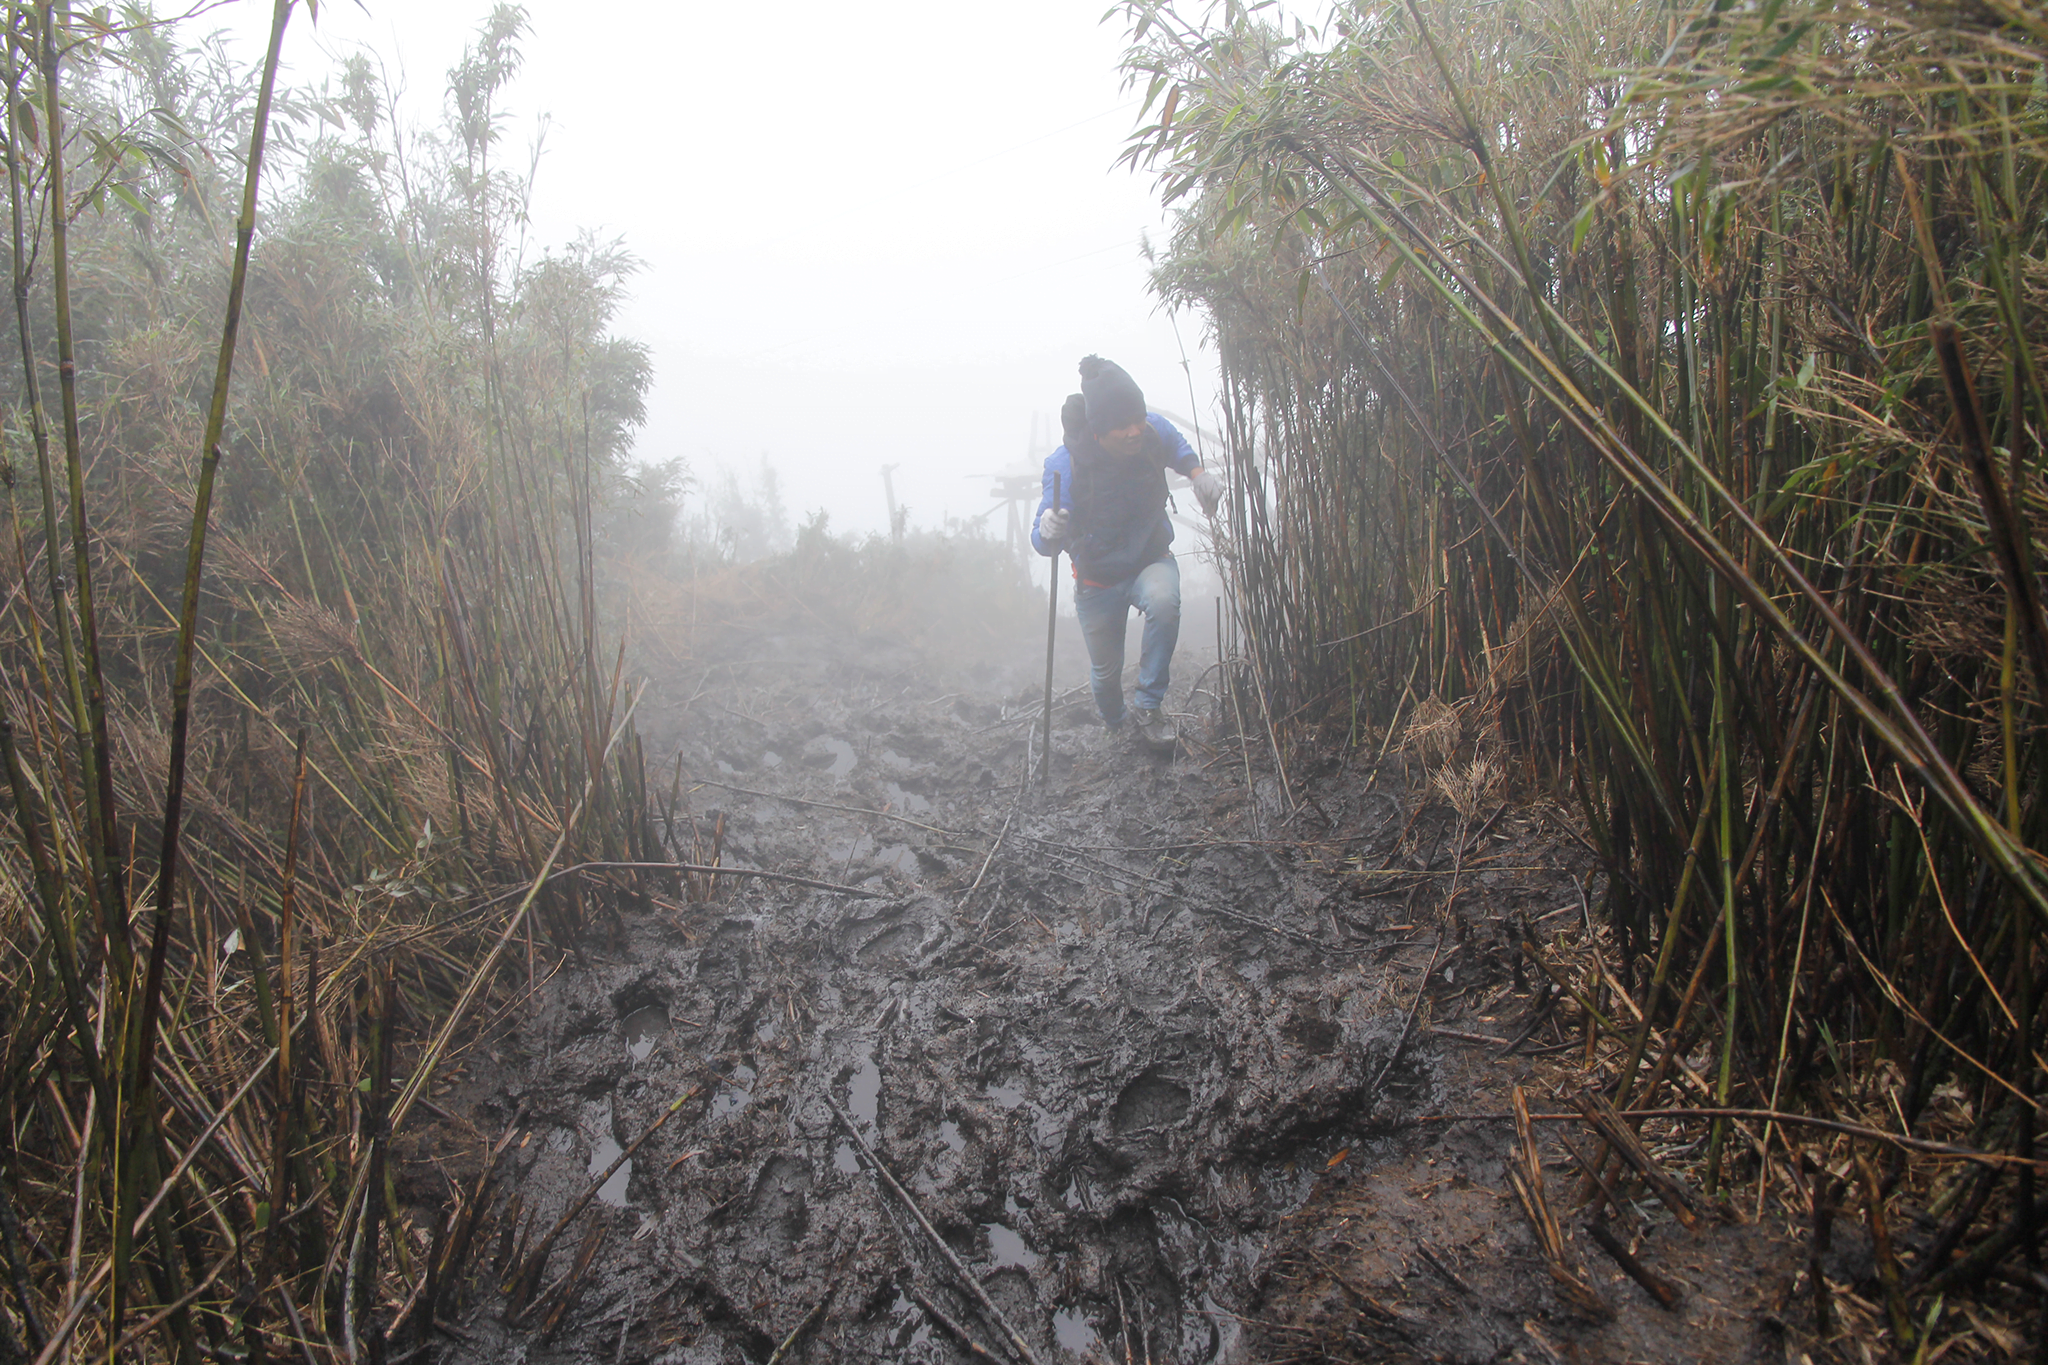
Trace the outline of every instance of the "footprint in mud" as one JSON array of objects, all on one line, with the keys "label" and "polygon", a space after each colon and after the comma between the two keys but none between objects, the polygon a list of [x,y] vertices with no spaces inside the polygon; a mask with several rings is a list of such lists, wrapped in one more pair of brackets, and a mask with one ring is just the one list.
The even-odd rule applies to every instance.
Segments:
[{"label": "footprint in mud", "polygon": [[1125,1086],[1118,1096],[1111,1115],[1112,1130],[1120,1135],[1146,1128],[1170,1126],[1184,1117],[1190,1108],[1192,1096],[1186,1088],[1153,1070],[1147,1070]]},{"label": "footprint in mud", "polygon": [[835,778],[842,777],[851,772],[858,762],[858,757],[852,745],[844,740],[827,736],[821,736],[808,741],[800,757],[801,763],[807,767],[824,770],[826,776]]},{"label": "footprint in mud", "polygon": [[1284,1024],[1281,1031],[1287,1039],[1309,1054],[1322,1055],[1336,1051],[1342,1039],[1342,1028],[1336,1022],[1312,1017],[1297,1017]]},{"label": "footprint in mud", "polygon": [[872,967],[881,962],[906,960],[914,956],[926,937],[923,930],[918,924],[905,922],[891,926],[866,941],[856,952],[856,959],[864,966]]},{"label": "footprint in mud", "polygon": [[636,1007],[622,1018],[621,1025],[629,1060],[635,1064],[645,1061],[652,1052],[659,1038],[669,1030],[670,1022],[666,1008],[657,1002]]},{"label": "footprint in mud", "polygon": [[786,1248],[801,1239],[808,1225],[807,1198],[813,1179],[809,1165],[789,1155],[779,1154],[770,1158],[761,1168],[748,1207],[748,1219],[766,1237]]},{"label": "footprint in mud", "polygon": [[752,949],[756,926],[751,919],[726,918],[717,926],[699,957],[697,973],[700,980],[712,980],[722,977],[738,977],[745,973],[752,959]]}]

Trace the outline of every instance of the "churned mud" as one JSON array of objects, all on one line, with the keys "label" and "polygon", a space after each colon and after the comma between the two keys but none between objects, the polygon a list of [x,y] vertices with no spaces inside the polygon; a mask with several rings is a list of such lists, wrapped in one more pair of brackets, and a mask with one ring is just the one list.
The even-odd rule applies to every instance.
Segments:
[{"label": "churned mud", "polygon": [[[741,641],[724,663],[661,682],[642,704],[651,784],[678,793],[669,839],[678,859],[777,871],[867,892],[864,896],[742,877],[676,878],[541,982],[526,1010],[474,1050],[418,1135],[403,1191],[428,1227],[504,1141],[480,1226],[432,1351],[454,1361],[718,1362],[1008,1359],[1125,1361],[1783,1359],[1804,1251],[1770,1221],[1683,1229],[1647,1198],[1620,1224],[1642,1257],[1685,1289],[1676,1311],[1657,1306],[1567,1223],[1583,1272],[1612,1310],[1607,1322],[1562,1300],[1504,1171],[1512,1130],[1496,1117],[1518,1080],[1551,1111],[1547,1076],[1584,1050],[1521,938],[1564,954],[1591,935],[1592,859],[1553,809],[1492,800],[1461,815],[1410,755],[1362,749],[1289,774],[1302,802],[1289,805],[1260,734],[1241,745],[1216,672],[1184,658],[1174,698],[1190,739],[1172,759],[1131,754],[1096,727],[1073,673],[1063,675],[1049,782],[1020,782],[1039,694],[1029,661],[939,678],[923,660],[808,637]],[[549,1227],[679,1098],[674,1114],[603,1185],[522,1289],[514,1283]],[[997,1310],[972,1298],[910,1210],[870,1170],[867,1144]],[[1546,1176],[1561,1210],[1579,1171],[1545,1130]]]}]

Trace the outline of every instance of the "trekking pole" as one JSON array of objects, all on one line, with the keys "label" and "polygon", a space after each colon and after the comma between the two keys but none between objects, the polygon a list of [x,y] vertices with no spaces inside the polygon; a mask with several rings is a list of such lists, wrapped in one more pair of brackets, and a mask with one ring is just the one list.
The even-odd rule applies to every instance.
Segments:
[{"label": "trekking pole", "polygon": [[[1052,716],[1054,657],[1057,613],[1059,549],[1055,546],[1051,561],[1048,595],[1049,599],[1043,712],[1042,721],[1040,786],[1043,791],[1049,780],[1051,720]],[[1052,509],[1056,512],[1060,509],[1061,489],[1061,475],[1053,473]]]}]

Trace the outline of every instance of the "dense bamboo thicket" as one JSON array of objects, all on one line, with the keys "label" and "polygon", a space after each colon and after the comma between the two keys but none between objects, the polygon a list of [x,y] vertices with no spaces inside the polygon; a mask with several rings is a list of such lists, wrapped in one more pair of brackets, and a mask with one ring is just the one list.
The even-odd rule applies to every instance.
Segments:
[{"label": "dense bamboo thicket", "polygon": [[[15,2],[5,5],[6,148],[15,300],[0,661],[8,836],[0,853],[1,1250],[6,1268],[0,1360],[72,1356],[379,1358],[419,1340],[456,1291],[488,1198],[464,1189],[439,1230],[415,1224],[394,1199],[391,1133],[432,1106],[429,1084],[489,1014],[516,999],[548,944],[604,924],[657,860],[617,644],[601,637],[596,530],[617,505],[623,451],[649,375],[644,353],[607,332],[628,259],[595,244],[525,260],[517,253],[526,161],[507,166],[495,96],[517,67],[522,14],[501,7],[449,79],[449,129],[430,135],[395,127],[384,90],[361,61],[325,93],[275,89],[276,38],[260,80],[142,16]],[[537,1286],[546,1243],[516,1268]]]},{"label": "dense bamboo thicket", "polygon": [[[1355,738],[1454,708],[1469,740],[1512,743],[1538,776],[1573,794],[1611,871],[1605,909],[1627,959],[1621,974],[1648,1014],[1616,1086],[1641,1100],[1691,1056],[1723,1104],[1831,1106],[1888,1075],[1885,1111],[1912,1126],[1939,1093],[1957,1097],[1978,1145],[2031,1154],[2039,1122],[2048,832],[2048,629],[2039,582],[2048,360],[2048,30],[2037,8],[2009,4],[1433,0],[1339,5],[1327,30],[1277,29],[1263,7],[1133,5],[1130,70],[1150,96],[1131,159],[1155,170],[1182,216],[1157,268],[1161,295],[1211,317],[1224,360],[1234,503],[1228,545],[1245,641],[1273,716],[1334,716]],[[2035,1235],[2032,1175],[1960,1181],[1940,1211],[1971,1256],[1922,1280],[1923,1291],[1965,1282]],[[2009,1224],[1974,1242],[1991,1187],[2019,1199]],[[1710,1180],[1758,1158],[1715,1128]]]}]

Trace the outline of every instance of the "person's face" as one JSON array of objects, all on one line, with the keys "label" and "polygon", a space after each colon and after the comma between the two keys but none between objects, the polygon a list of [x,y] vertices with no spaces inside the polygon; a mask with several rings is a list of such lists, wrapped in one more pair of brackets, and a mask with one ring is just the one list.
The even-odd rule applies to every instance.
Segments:
[{"label": "person's face", "polygon": [[1104,450],[1113,456],[1126,457],[1137,455],[1143,448],[1144,436],[1148,423],[1142,417],[1129,425],[1100,434],[1098,439]]}]

